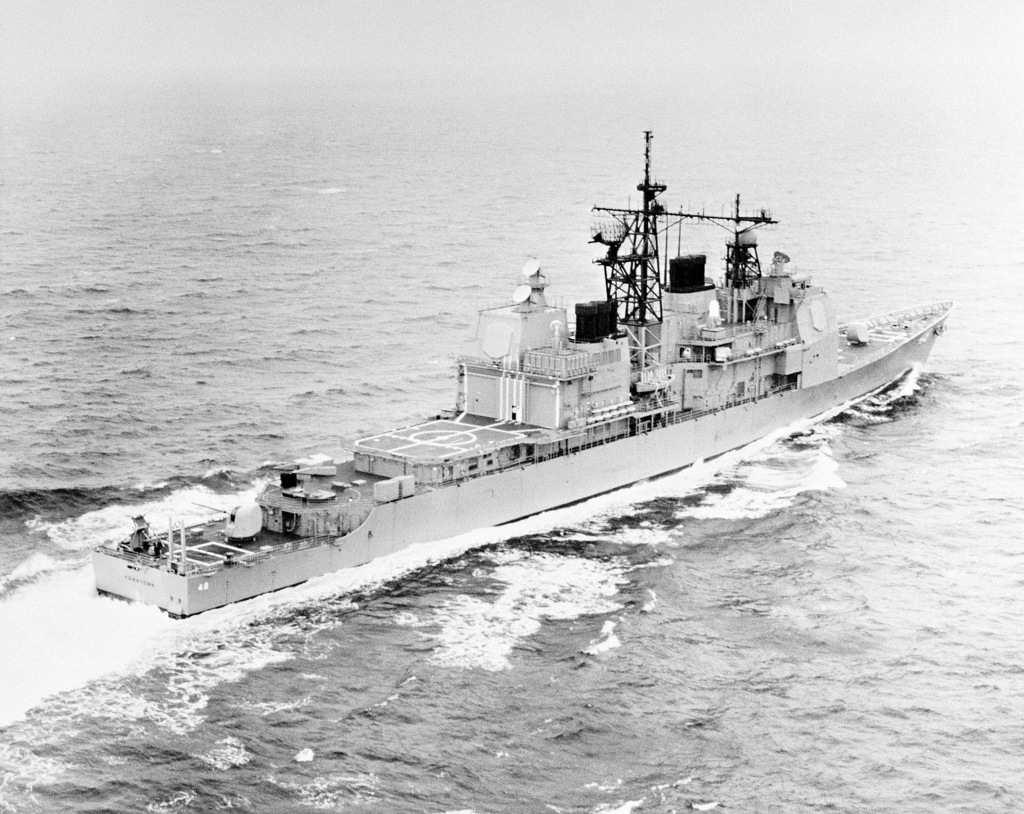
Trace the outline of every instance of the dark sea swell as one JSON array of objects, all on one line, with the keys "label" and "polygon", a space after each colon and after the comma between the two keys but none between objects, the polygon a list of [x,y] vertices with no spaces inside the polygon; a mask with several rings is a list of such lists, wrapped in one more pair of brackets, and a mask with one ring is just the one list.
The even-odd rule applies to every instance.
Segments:
[{"label": "dark sea swell", "polygon": [[157,484],[140,484],[131,487],[119,486],[93,487],[59,487],[51,489],[35,489],[0,491],[0,514],[7,520],[23,520],[34,516],[63,514],[69,517],[113,505],[121,505],[166,497],[176,491],[192,487],[201,487],[214,491],[237,491],[239,487],[252,479],[231,470],[212,470],[202,476],[194,477],[176,476]]}]

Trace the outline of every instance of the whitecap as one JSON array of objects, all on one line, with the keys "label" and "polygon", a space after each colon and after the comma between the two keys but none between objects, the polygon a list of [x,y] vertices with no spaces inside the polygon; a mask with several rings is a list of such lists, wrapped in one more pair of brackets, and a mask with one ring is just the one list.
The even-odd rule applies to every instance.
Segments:
[{"label": "whitecap", "polygon": [[609,805],[602,805],[595,809],[595,814],[630,814],[633,810],[642,806],[644,802],[645,798],[638,799],[640,800],[627,801],[620,803],[613,808]]},{"label": "whitecap", "polygon": [[920,390],[920,378],[924,367],[918,363],[914,365],[910,372],[899,382],[895,388],[883,394],[888,401],[893,401],[910,396]]},{"label": "whitecap", "polygon": [[146,811],[152,814],[169,814],[169,812],[175,812],[190,807],[196,797],[196,793],[192,791],[181,791],[164,801],[148,803]]},{"label": "whitecap", "polygon": [[642,527],[622,528],[617,529],[614,534],[614,542],[621,545],[644,546],[663,546],[672,542],[672,530],[667,528]]},{"label": "whitecap", "polygon": [[293,701],[275,702],[257,702],[249,700],[241,700],[231,704],[235,707],[256,712],[265,717],[284,712],[289,712],[307,707],[311,702],[310,696],[306,696]]},{"label": "whitecap", "polygon": [[584,652],[590,655],[597,655],[622,646],[620,641],[614,632],[616,626],[616,622],[609,620],[604,623],[600,636],[591,642]]},{"label": "whitecap", "polygon": [[280,788],[291,792],[297,797],[300,804],[319,809],[342,808],[345,804],[369,801],[375,799],[379,781],[373,773],[352,776],[339,776],[317,777],[307,783],[279,779],[273,776],[267,778],[268,782]]},{"label": "whitecap", "polygon": [[397,613],[394,619],[395,624],[402,627],[410,627],[414,628],[418,627],[422,627],[428,623],[422,621],[413,613],[406,611],[402,611]]},{"label": "whitecap", "polygon": [[36,552],[29,556],[13,569],[11,573],[0,577],[0,595],[9,586],[28,581],[39,575],[59,569],[60,565],[54,558],[40,552]]},{"label": "whitecap", "polygon": [[432,657],[437,662],[458,668],[497,671],[510,668],[509,655],[519,642],[537,632],[545,619],[565,620],[614,611],[622,606],[614,600],[620,585],[627,582],[622,566],[579,558],[511,551],[495,553],[497,565],[490,577],[505,585],[492,601],[472,596],[461,596],[447,602],[434,613],[433,623],[441,629],[430,636],[439,643]]},{"label": "whitecap", "polygon": [[51,758],[41,756],[24,747],[0,742],[0,807],[0,811],[18,811],[13,800],[14,795],[32,797],[36,785],[56,783],[59,776],[67,770],[67,765]]},{"label": "whitecap", "polygon": [[738,484],[727,493],[707,493],[700,504],[687,507],[676,513],[676,518],[715,519],[750,519],[763,517],[792,505],[795,498],[803,493],[845,488],[846,484],[838,474],[839,466],[825,444],[807,449],[789,450],[781,448],[771,455],[766,455],[754,460],[740,463],[717,479],[719,483]]},{"label": "whitecap", "polygon": [[251,755],[240,740],[230,736],[217,742],[217,747],[205,753],[197,755],[200,760],[222,771],[227,771],[232,768],[243,766],[251,761]]},{"label": "whitecap", "polygon": [[201,485],[185,487],[160,498],[136,504],[119,504],[88,512],[77,517],[57,522],[48,522],[36,517],[25,524],[31,529],[43,532],[55,543],[65,550],[80,550],[123,539],[131,530],[131,518],[143,514],[150,523],[152,530],[158,535],[166,531],[169,521],[183,521],[187,525],[196,525],[210,520],[242,503],[254,500],[263,483],[255,483],[252,488],[233,494],[218,494]]},{"label": "whitecap", "polygon": [[294,761],[300,763],[311,762],[314,758],[314,751],[310,748],[307,747],[299,751],[294,757]]},{"label": "whitecap", "polygon": [[[605,792],[609,792],[621,787],[623,782],[620,777],[613,782],[607,782],[603,783],[593,782],[585,784],[584,788],[595,789]],[[546,719],[544,723],[548,723],[553,719]]]}]

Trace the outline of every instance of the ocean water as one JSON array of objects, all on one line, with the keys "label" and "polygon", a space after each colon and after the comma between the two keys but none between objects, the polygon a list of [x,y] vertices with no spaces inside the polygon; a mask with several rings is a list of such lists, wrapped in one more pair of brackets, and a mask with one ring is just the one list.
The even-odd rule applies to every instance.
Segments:
[{"label": "ocean water", "polygon": [[[200,811],[529,812],[805,811],[1008,812],[1024,809],[1022,610],[1024,438],[1020,311],[1024,170],[1015,156],[1024,135],[1019,110],[912,100],[847,99],[806,106],[751,102],[739,127],[729,98],[650,99],[631,108],[599,96],[470,99],[441,108],[416,100],[347,98],[342,91],[159,86],[58,106],[25,102],[3,120],[0,210],[0,812]],[[957,308],[928,365],[891,391],[816,426],[799,426],[695,469],[506,527],[480,531],[185,621],[94,595],[87,555],[93,545],[123,536],[133,514],[198,521],[260,488],[270,463],[340,447],[343,439],[452,405],[454,356],[479,307],[506,299],[526,258],[537,257],[565,303],[599,297],[603,288],[589,240],[590,206],[623,204],[642,175],[642,130],[650,128],[668,205],[719,210],[738,192],[782,221],[762,234],[762,251],[782,250],[830,291],[844,317],[952,298]],[[678,237],[683,250],[720,255],[723,232],[697,226]]]}]

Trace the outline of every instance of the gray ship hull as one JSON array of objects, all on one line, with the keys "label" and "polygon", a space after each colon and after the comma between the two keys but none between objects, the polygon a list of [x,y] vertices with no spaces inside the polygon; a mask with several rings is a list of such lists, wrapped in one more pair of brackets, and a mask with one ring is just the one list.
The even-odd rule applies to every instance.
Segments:
[{"label": "gray ship hull", "polygon": [[98,591],[155,605],[177,617],[188,616],[298,584],[321,575],[357,566],[416,544],[442,540],[476,529],[503,524],[686,468],[752,442],[802,419],[814,418],[886,386],[926,360],[946,312],[883,355],[875,357],[831,380],[814,386],[776,393],[556,458],[422,491],[409,498],[376,506],[361,526],[344,536],[297,543],[232,566],[184,575],[153,567],[113,549],[99,548],[92,553]]}]

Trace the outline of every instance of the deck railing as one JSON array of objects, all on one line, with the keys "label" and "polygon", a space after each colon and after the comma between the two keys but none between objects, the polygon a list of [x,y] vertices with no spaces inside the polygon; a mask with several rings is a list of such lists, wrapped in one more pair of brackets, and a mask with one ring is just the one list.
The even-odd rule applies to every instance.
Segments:
[{"label": "deck railing", "polygon": [[[557,446],[553,449],[534,453],[484,471],[456,477],[452,482],[461,482],[557,458],[640,434],[643,434],[715,414],[725,409],[756,402],[768,397],[797,389],[797,384],[789,383],[750,397],[729,400],[718,407],[699,410],[680,410],[628,415],[630,421],[622,431],[595,438],[592,433],[582,433],[561,438],[550,443]],[[587,428],[591,430],[607,425],[597,424]],[[607,422],[611,424],[621,421],[623,416]],[[544,442],[536,442],[534,447],[544,446]]]},{"label": "deck railing", "polygon": [[146,553],[126,551],[121,548],[104,546],[96,549],[105,555],[114,557],[142,567],[169,570],[168,561],[170,555],[170,571],[180,575],[191,576],[214,573],[228,567],[249,567],[277,555],[327,545],[338,539],[338,535],[321,535],[299,538],[285,543],[271,546],[266,550],[256,551],[211,564],[197,564],[186,557],[185,568],[181,568],[180,549],[176,549],[171,555],[164,553],[158,558]]},{"label": "deck railing", "polygon": [[[911,307],[873,316],[858,322],[870,329],[878,326],[897,324],[904,320],[915,320],[923,317],[934,316],[947,312],[954,306],[951,301]],[[845,331],[849,323],[844,323],[839,326],[840,333]]]}]

